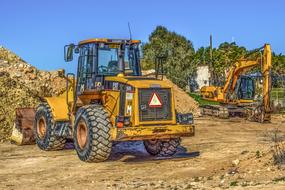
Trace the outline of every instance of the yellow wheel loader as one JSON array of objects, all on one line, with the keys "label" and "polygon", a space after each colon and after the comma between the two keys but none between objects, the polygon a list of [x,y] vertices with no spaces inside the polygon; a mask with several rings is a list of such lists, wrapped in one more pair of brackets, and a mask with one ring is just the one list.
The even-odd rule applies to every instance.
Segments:
[{"label": "yellow wheel loader", "polygon": [[[221,105],[206,105],[201,107],[202,114],[208,115],[212,115],[217,116],[223,118],[227,118],[232,115],[236,115],[237,114],[245,116],[251,120],[259,122],[270,121],[271,117],[270,97],[271,83],[271,77],[270,73],[272,65],[272,55],[271,48],[269,44],[265,44],[262,48],[257,49],[256,52],[263,50],[263,54],[255,60],[243,59],[234,64],[229,71],[225,85],[223,87],[217,86],[205,86],[200,89],[200,93],[203,99],[215,102],[219,102]],[[253,69],[258,67],[259,65],[262,76],[262,101],[256,101],[255,99],[256,89],[254,80],[250,77],[242,75]]]},{"label": "yellow wheel loader", "polygon": [[180,137],[194,135],[193,115],[191,113],[185,114],[177,113],[175,109],[173,88],[163,81],[155,78],[149,78],[142,76],[140,64],[140,41],[136,40],[110,39],[96,39],[83,40],[76,45],[72,44],[65,46],[64,50],[65,54],[65,61],[69,62],[73,60],[74,53],[78,55],[78,65],[76,75],[69,73],[65,76],[66,80],[66,92],[58,97],[46,97],[42,103],[36,108],[34,127],[36,143],[41,150],[59,150],[64,148],[65,144],[68,139],[73,139],[76,151],[80,159],[87,162],[99,162],[107,160],[111,152],[112,146],[112,142],[117,141],[143,140],[146,151],[152,155],[167,156],[174,155],[181,141]]}]

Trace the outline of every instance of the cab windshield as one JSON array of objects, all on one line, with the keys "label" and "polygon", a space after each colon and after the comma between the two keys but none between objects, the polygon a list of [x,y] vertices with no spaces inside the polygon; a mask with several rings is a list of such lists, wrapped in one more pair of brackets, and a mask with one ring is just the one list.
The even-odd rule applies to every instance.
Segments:
[{"label": "cab windshield", "polygon": [[98,57],[98,74],[105,75],[114,75],[118,73],[119,71],[119,67],[118,63],[119,63],[118,49],[116,48],[99,48]]},{"label": "cab windshield", "polygon": [[119,65],[119,61],[123,61],[124,63],[125,68],[124,68],[126,75],[136,75],[134,65],[135,67],[134,61],[135,53],[134,49],[130,46],[129,45],[125,47],[124,52],[119,52],[123,50],[121,50],[117,47],[113,45],[114,46],[100,47],[99,46],[98,53],[98,74],[105,75],[117,75],[120,71]]},{"label": "cab windshield", "polygon": [[117,75],[120,71],[120,61],[123,61],[125,74],[128,75],[135,76],[140,74],[137,71],[138,64],[134,64],[138,61],[138,55],[136,55],[137,51],[136,47],[133,47],[136,45],[125,45],[123,50],[120,45],[114,44],[116,45],[112,44],[110,45],[105,45],[98,48],[98,74],[103,75]]},{"label": "cab windshield", "polygon": [[91,89],[95,88],[95,84],[98,77],[103,76],[115,76],[123,71],[126,76],[140,76],[141,74],[139,59],[139,44],[117,44],[95,43],[90,43],[79,46],[78,72],[78,84],[80,89],[84,89],[86,88]]}]

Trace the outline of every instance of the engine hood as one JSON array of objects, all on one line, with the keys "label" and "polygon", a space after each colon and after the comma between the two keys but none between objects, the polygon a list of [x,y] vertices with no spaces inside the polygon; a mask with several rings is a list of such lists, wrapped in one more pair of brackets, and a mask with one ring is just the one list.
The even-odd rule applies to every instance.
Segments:
[{"label": "engine hood", "polygon": [[125,76],[121,77],[115,76],[117,77],[106,77],[105,80],[110,81],[114,81],[124,83],[132,86],[136,88],[172,88],[172,86],[165,82],[166,81],[155,79],[156,78],[151,78],[143,76]]}]

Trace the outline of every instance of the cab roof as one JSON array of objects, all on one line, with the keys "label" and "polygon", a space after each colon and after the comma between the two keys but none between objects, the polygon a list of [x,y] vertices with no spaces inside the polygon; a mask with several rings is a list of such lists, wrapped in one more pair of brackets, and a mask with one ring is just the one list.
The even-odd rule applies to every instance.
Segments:
[{"label": "cab roof", "polygon": [[78,45],[88,44],[89,43],[101,43],[116,44],[120,44],[124,43],[131,44],[138,44],[142,41],[138,40],[124,39],[116,39],[100,38],[91,38],[93,39],[89,39],[81,41],[80,41]]}]

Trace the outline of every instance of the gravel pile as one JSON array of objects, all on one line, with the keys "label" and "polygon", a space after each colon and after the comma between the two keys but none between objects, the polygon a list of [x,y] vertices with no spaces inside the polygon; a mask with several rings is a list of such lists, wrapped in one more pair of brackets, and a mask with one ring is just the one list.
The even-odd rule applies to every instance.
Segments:
[{"label": "gravel pile", "polygon": [[65,88],[65,80],[59,77],[57,71],[49,72],[39,70],[27,63],[18,56],[12,52],[1,46],[0,47],[0,142],[7,140],[10,136],[12,131],[11,131],[15,117],[15,109],[18,108],[33,107],[40,101],[39,97],[46,96],[50,96],[57,95],[63,92]]}]

